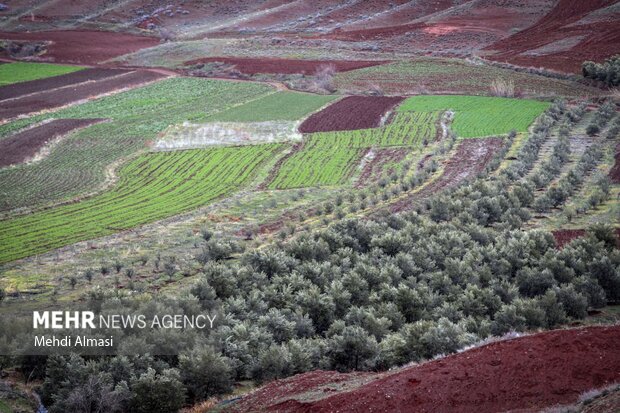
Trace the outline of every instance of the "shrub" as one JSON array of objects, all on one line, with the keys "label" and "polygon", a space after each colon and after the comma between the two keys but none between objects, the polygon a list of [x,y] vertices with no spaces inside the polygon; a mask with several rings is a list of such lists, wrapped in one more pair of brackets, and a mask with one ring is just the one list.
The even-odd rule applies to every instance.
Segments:
[{"label": "shrub", "polygon": [[138,377],[134,377],[131,381],[131,389],[134,395],[132,402],[132,412],[141,413],[167,413],[177,411],[183,406],[185,399],[185,389],[180,380],[180,376],[178,370],[172,369],[164,369],[160,375],[152,368],[149,367],[147,371]]},{"label": "shrub", "polygon": [[597,80],[602,82],[611,87],[620,85],[620,55],[615,55],[606,60],[603,64],[598,64],[591,61],[587,61],[582,64],[582,73],[585,78]]},{"label": "shrub", "polygon": [[233,381],[233,372],[230,360],[222,355],[218,351],[211,347],[205,346],[194,347],[189,353],[179,355],[179,368],[182,380],[187,389],[190,403],[195,403],[206,399],[212,396],[227,393],[232,389]]},{"label": "shrub", "polygon": [[596,124],[592,123],[593,124],[589,124],[586,129],[586,133],[590,136],[594,136],[598,134],[600,131],[600,126]]},{"label": "shrub", "polygon": [[328,355],[331,361],[331,367],[339,371],[362,370],[369,370],[376,366],[379,347],[375,339],[367,334],[364,329],[358,326],[347,326],[341,333],[333,336],[328,345]]}]

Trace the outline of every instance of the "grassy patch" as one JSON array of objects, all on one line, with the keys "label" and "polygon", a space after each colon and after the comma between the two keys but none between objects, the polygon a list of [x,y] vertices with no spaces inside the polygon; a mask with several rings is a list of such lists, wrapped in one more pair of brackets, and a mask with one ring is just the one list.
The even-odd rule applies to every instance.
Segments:
[{"label": "grassy patch", "polygon": [[281,145],[257,145],[240,147],[224,147],[202,150],[151,153],[137,158],[122,168],[118,185],[111,190],[95,197],[73,204],[58,207],[21,217],[0,221],[0,263],[25,257],[84,240],[106,235],[187,211],[202,206],[216,198],[230,193],[250,180],[258,166],[270,159],[281,149]]},{"label": "grassy patch", "polygon": [[14,63],[4,64],[0,65],[0,86],[50,77],[56,76],[81,70],[83,69],[83,67],[41,63],[16,62]]},{"label": "grassy patch", "polygon": [[399,107],[398,111],[420,111],[429,112],[449,109],[455,111],[455,117],[451,128],[460,137],[464,138],[481,137],[506,134],[512,130],[524,133],[534,120],[538,116],[548,107],[548,103],[531,100],[499,98],[495,97],[461,96],[416,96],[407,99]]},{"label": "grassy patch", "polygon": [[326,96],[293,92],[278,92],[247,103],[206,117],[205,120],[209,121],[232,122],[258,122],[280,120],[298,120],[317,110],[328,103],[336,99],[338,96]]}]

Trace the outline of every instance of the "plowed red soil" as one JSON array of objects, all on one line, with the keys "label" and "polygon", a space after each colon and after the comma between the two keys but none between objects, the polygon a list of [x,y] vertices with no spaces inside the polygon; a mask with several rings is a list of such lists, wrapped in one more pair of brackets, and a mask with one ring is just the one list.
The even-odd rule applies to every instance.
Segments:
[{"label": "plowed red soil", "polygon": [[192,60],[185,63],[187,65],[193,65],[203,63],[220,62],[235,66],[235,69],[242,73],[249,75],[260,73],[291,74],[313,74],[323,67],[328,66],[333,66],[337,72],[342,72],[389,63],[386,61],[372,61],[314,60],[285,59],[265,58],[244,58],[222,57],[211,57]]},{"label": "plowed red soil", "polygon": [[[489,56],[492,60],[505,61],[524,66],[545,67],[564,72],[580,72],[582,61],[589,60],[600,61],[620,51],[620,19],[618,14],[609,13],[597,22],[579,22],[589,14],[617,3],[619,0],[560,0],[552,10],[534,25],[509,37],[490,45],[486,49],[500,52],[493,56]],[[583,36],[579,43],[568,50],[546,53],[535,56],[524,53],[561,40],[577,36]]]},{"label": "plowed red soil", "polygon": [[20,32],[0,32],[0,39],[35,41],[51,41],[46,53],[39,58],[56,62],[64,62],[86,64],[95,64],[115,57],[159,44],[159,39],[152,37],[148,37],[112,32],[90,31],[61,31],[35,32],[26,33]]},{"label": "plowed red soil", "polygon": [[67,134],[75,129],[82,128],[105,120],[103,119],[58,119],[33,128],[28,129],[13,135],[7,138],[0,140],[0,167],[21,163],[33,157],[40,149],[53,140]]},{"label": "plowed red soil", "polygon": [[121,89],[132,87],[166,77],[165,75],[148,71],[137,71],[115,77],[93,82],[84,83],[56,90],[46,91],[18,98],[8,101],[0,102],[0,120],[6,120],[22,115],[38,112],[44,110],[56,108],[75,102],[111,92]]},{"label": "plowed red soil", "polygon": [[440,191],[457,186],[465,181],[476,177],[477,174],[481,173],[503,145],[503,140],[499,138],[489,138],[487,139],[468,139],[461,141],[455,153],[447,162],[444,166],[444,171],[439,177],[425,186],[419,191],[403,199],[399,200],[390,206],[390,212],[399,212],[411,210],[422,200],[427,198]]},{"label": "plowed red soil", "polygon": [[99,80],[129,72],[125,70],[115,69],[93,68],[48,78],[39,79],[31,81],[18,83],[0,87],[0,100],[8,99],[57,88],[89,81]]},{"label": "plowed red soil", "polygon": [[[600,388],[620,380],[620,326],[551,331],[493,343],[420,365],[377,376],[376,380],[366,383],[355,375],[348,376],[331,372],[312,372],[273,382],[230,406],[229,411],[242,412],[258,411],[289,412],[460,412],[486,413],[510,411],[535,412],[554,405],[575,403],[581,393],[596,388]],[[352,391],[344,383],[354,384],[360,382]]]},{"label": "plowed red soil", "polygon": [[403,97],[377,97],[351,96],[340,100],[324,109],[312,115],[301,124],[299,128],[299,132],[306,133],[349,130],[364,129],[378,127],[382,117],[385,113],[403,100]]},{"label": "plowed red soil", "polygon": [[616,183],[620,183],[620,143],[616,148],[615,158],[615,162],[613,167],[612,168],[609,173],[610,179],[611,177],[612,182]]},{"label": "plowed red soil", "polygon": [[[558,248],[561,248],[575,239],[585,236],[586,232],[584,229],[568,229],[564,230],[551,231],[554,237]],[[617,244],[620,249],[620,228],[616,228]]]}]

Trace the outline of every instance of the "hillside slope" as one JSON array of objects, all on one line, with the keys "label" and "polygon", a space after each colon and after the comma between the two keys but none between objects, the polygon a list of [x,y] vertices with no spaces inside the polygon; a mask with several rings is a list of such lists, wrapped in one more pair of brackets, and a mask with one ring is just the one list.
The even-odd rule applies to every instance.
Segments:
[{"label": "hillside slope", "polygon": [[582,393],[620,381],[620,326],[551,331],[493,343],[441,359],[383,374],[377,374],[374,378],[358,373],[349,375],[331,372],[313,372],[270,383],[231,406],[230,411],[241,412],[257,411],[290,412],[357,412],[361,411],[474,412],[479,413],[515,410],[524,411],[538,411],[546,407],[574,403]]},{"label": "hillside slope", "polygon": [[[284,43],[323,50],[327,48],[349,48],[423,55],[469,56],[480,53],[492,59],[527,66],[541,66],[564,72],[577,72],[583,60],[601,60],[620,52],[620,0],[456,0],[410,1],[402,0],[382,1],[348,0],[343,2],[298,0],[290,1],[278,0],[210,2],[188,0],[176,3],[159,0],[92,0],[76,2],[13,0],[0,14],[0,30],[8,31],[77,30],[101,30],[111,32],[129,32],[176,40],[227,38],[270,42],[276,34]],[[131,39],[139,49],[138,39]]]}]

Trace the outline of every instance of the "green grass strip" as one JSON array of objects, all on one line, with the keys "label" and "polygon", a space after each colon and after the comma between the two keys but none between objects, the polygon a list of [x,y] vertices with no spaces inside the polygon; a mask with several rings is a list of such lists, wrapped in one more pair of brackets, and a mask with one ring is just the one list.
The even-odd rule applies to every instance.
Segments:
[{"label": "green grass strip", "polygon": [[83,69],[83,67],[77,66],[61,65],[44,63],[16,62],[14,63],[0,64],[0,86],[50,77],[75,72]]}]

